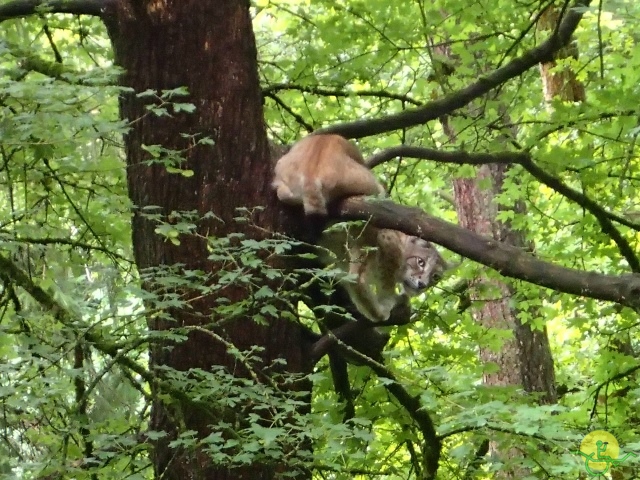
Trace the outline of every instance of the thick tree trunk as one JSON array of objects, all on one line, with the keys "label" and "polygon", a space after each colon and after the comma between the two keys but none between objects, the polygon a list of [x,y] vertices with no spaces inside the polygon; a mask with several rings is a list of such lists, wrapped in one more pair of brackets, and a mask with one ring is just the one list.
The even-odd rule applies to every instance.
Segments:
[{"label": "thick tree trunk", "polygon": [[[251,239],[263,236],[259,229],[240,225],[233,220],[238,214],[235,208],[268,205],[266,209],[253,217],[256,224],[267,231],[286,229],[269,186],[272,167],[269,158],[258,79],[256,49],[249,12],[249,2],[242,0],[185,0],[165,2],[122,0],[108,23],[118,64],[125,69],[123,84],[134,90],[121,98],[121,115],[131,122],[131,129],[125,137],[130,198],[134,206],[133,239],[137,266],[142,271],[156,266],[181,264],[183,270],[215,271],[222,267],[209,261],[205,236],[222,237],[232,232],[241,232]],[[154,460],[157,478],[170,479],[196,478],[207,479],[271,479],[281,466],[252,465],[232,470],[212,463],[203,451],[172,449],[168,443],[177,436],[179,418],[184,428],[195,430],[200,439],[211,433],[209,425],[221,420],[185,401],[169,407],[156,396],[149,429],[168,433],[155,445]],[[289,372],[309,372],[311,368],[299,325],[279,319],[270,319],[268,326],[258,326],[247,312],[243,318],[233,319],[215,332],[241,350],[257,345],[265,348],[260,354],[265,365],[277,358],[285,358]],[[236,375],[248,374],[213,336],[193,331],[186,341],[173,344],[156,344],[151,350],[151,369],[159,375],[157,367],[166,366],[181,371],[197,368],[211,371],[212,366],[222,365]],[[170,310],[171,320],[158,317],[149,320],[150,329],[158,330],[209,324],[218,320],[214,310],[219,296],[208,295],[195,300],[196,292],[185,291],[184,296],[193,299],[188,310]],[[200,217],[211,211],[220,219],[198,219],[196,235],[180,235],[180,245],[175,245],[155,233],[157,223],[144,216],[142,208],[155,205],[165,221],[175,220],[174,212],[196,212]],[[189,97],[171,100],[195,104],[194,113],[175,112],[170,108],[167,117],[148,113],[147,106],[159,102],[151,97],[137,97],[136,93],[150,89],[157,93],[183,86],[188,87]],[[163,165],[145,163],[151,158],[142,145],[158,145],[183,152],[184,160],[180,167],[195,172],[191,177],[169,173]],[[231,286],[219,294],[232,302],[244,300],[250,292],[239,286]],[[193,145],[202,136],[210,136],[214,145]],[[309,385],[302,383],[292,388],[307,389]],[[153,281],[145,287],[154,290]]]},{"label": "thick tree trunk", "polygon": [[[492,299],[482,301],[482,305],[473,312],[476,319],[486,327],[513,331],[514,337],[505,343],[500,352],[494,352],[488,349],[481,349],[480,355],[483,362],[492,362],[498,365],[499,371],[485,375],[485,383],[492,385],[521,385],[526,391],[542,394],[542,403],[552,403],[556,401],[555,379],[552,359],[546,330],[532,330],[528,325],[524,325],[517,319],[518,311],[510,302],[514,292],[512,285],[502,282],[490,281]],[[480,166],[477,179],[460,179],[454,182],[455,199],[460,224],[476,233],[525,249],[527,245],[523,233],[512,229],[509,225],[496,220],[497,208],[494,198],[501,190],[509,165],[494,165]],[[483,190],[478,187],[478,183],[488,179],[492,188]],[[523,204],[518,204],[513,208],[521,213],[525,211]],[[488,282],[478,278],[475,282]]]},{"label": "thick tree trunk", "polygon": [[[478,278],[471,283],[471,297],[479,306],[473,309],[472,314],[478,323],[493,331],[501,330],[513,333],[513,337],[505,341],[499,351],[484,347],[480,347],[480,358],[484,365],[495,364],[498,370],[487,370],[483,379],[485,384],[495,386],[521,386],[525,391],[538,394],[540,403],[554,403],[557,399],[553,360],[546,330],[532,330],[529,325],[523,325],[518,318],[519,312],[512,301],[516,289],[510,284],[496,279]],[[460,225],[476,233],[523,249],[527,248],[524,233],[513,229],[511,225],[497,221],[498,205],[495,199],[501,192],[510,165],[492,164],[478,167],[476,179],[458,179],[454,181],[454,199]],[[522,454],[516,449],[500,448],[496,442],[490,442],[489,449],[505,459],[515,459]],[[527,474],[527,470],[516,465],[499,472],[496,478],[521,478]],[[457,134],[449,124],[447,118],[442,118],[443,128],[454,144]],[[454,60],[446,47],[440,47],[435,50],[440,54]],[[513,208],[518,213],[525,213],[525,205],[519,201]],[[491,186],[484,189],[479,186],[484,183]]]}]

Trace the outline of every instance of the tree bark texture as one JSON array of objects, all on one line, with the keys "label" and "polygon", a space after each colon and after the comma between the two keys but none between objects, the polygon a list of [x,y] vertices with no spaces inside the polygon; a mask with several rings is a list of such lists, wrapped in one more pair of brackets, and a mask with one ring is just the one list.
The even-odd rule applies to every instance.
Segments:
[{"label": "tree bark texture", "polygon": [[[495,299],[483,300],[481,307],[474,311],[474,315],[481,324],[489,328],[513,330],[514,338],[506,343],[500,353],[485,349],[481,349],[481,359],[485,362],[493,362],[499,366],[498,372],[485,374],[485,383],[493,385],[522,385],[526,391],[541,393],[543,403],[552,403],[556,401],[556,391],[553,364],[546,330],[533,330],[527,325],[523,325],[517,318],[518,311],[509,304],[514,292],[513,286],[504,282],[489,281],[492,290],[490,294]],[[527,246],[523,233],[512,229],[509,225],[496,220],[497,208],[494,198],[501,190],[509,165],[492,164],[479,167],[477,179],[459,179],[454,182],[455,197],[459,221],[462,226],[476,233],[514,246],[526,250]],[[489,180],[491,187],[482,191],[477,184],[483,180]],[[514,209],[520,213],[524,212],[524,204],[517,204]]]},{"label": "tree bark texture", "polygon": [[[546,102],[550,102],[554,99],[575,102],[584,101],[586,97],[585,89],[583,83],[578,79],[574,70],[568,66],[558,68],[558,61],[578,58],[578,49],[575,41],[569,41],[567,45],[557,51],[554,55],[553,60],[540,63],[540,69],[544,98]],[[538,28],[546,34],[553,31],[558,26],[559,16],[559,10],[551,4],[542,14],[539,20]]]},{"label": "tree bark texture", "polygon": [[[208,260],[205,236],[222,237],[232,232],[241,232],[250,238],[260,238],[270,231],[292,228],[281,215],[270,186],[272,168],[264,125],[257,69],[257,54],[247,0],[171,0],[164,2],[142,0],[120,0],[106,20],[113,43],[117,63],[125,70],[122,82],[133,91],[121,96],[121,116],[131,122],[131,129],[125,137],[129,195],[134,206],[133,239],[136,264],[141,271],[157,266],[182,264],[182,268],[213,272],[222,267]],[[169,479],[193,478],[219,480],[236,479],[271,479],[280,466],[253,465],[232,470],[213,464],[203,451],[185,451],[168,447],[179,431],[176,418],[181,418],[185,428],[195,430],[201,439],[210,433],[209,424],[217,422],[215,415],[182,401],[177,408],[161,402],[155,390],[150,430],[169,433],[155,444],[153,461],[158,478]],[[242,350],[257,344],[265,349],[260,355],[264,366],[277,358],[285,358],[289,372],[307,373],[311,367],[300,326],[281,319],[271,319],[268,326],[258,326],[248,314],[215,328],[215,333]],[[208,370],[219,364],[238,376],[248,373],[215,337],[195,330],[185,342],[155,344],[151,349],[151,370],[166,366],[181,371],[197,368]],[[149,327],[154,330],[206,325],[219,319],[215,318],[216,297],[195,298],[196,292],[180,292],[192,300],[190,309],[170,310],[171,321],[158,316],[149,320]],[[181,235],[177,246],[155,233],[156,223],[145,217],[142,208],[157,205],[165,221],[172,221],[172,212],[198,212],[197,235]],[[197,109],[192,113],[170,111],[167,117],[148,113],[147,106],[159,100],[135,95],[151,88],[154,92],[183,86],[188,88],[189,96],[175,101],[193,103]],[[168,173],[163,165],[149,164],[150,157],[142,145],[158,145],[183,152],[184,159],[180,167],[195,172],[191,177]],[[238,207],[252,207],[258,205],[268,207],[252,217],[259,228],[241,225],[234,221]],[[233,303],[245,299],[250,294],[243,286],[226,287],[221,295]],[[210,136],[215,144],[194,146],[193,139]],[[201,219],[206,212],[213,212],[219,219]],[[308,390],[309,384],[301,381],[294,389]],[[154,290],[153,281],[144,287]]]}]

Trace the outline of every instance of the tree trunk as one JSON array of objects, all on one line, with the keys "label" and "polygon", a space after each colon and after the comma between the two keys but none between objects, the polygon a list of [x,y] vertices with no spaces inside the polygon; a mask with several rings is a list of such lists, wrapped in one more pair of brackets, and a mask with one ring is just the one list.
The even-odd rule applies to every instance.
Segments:
[{"label": "tree trunk", "polygon": [[[481,349],[480,356],[483,363],[493,362],[498,366],[498,371],[485,374],[484,382],[489,385],[522,385],[525,391],[540,394],[540,403],[555,403],[557,399],[553,360],[546,330],[534,330],[518,321],[518,311],[511,301],[515,291],[512,285],[498,281],[477,279],[475,283],[490,282],[492,300],[483,300],[481,306],[472,312],[478,322],[487,327],[514,331],[514,338],[505,342],[500,352],[495,352],[489,349]],[[478,169],[477,179],[459,179],[454,182],[455,200],[460,224],[475,232],[524,249],[528,248],[523,231],[514,230],[507,224],[496,221],[497,207],[493,198],[501,192],[510,165],[484,165]],[[557,69],[554,61],[540,65],[545,100],[549,102],[554,98],[573,101],[584,100],[584,88],[570,68]],[[557,10],[549,7],[541,17],[539,27],[544,30],[555,28],[558,20]],[[577,58],[576,45],[571,45],[557,53],[557,58]],[[524,472],[516,468],[503,473],[503,478],[519,478]],[[519,201],[514,207],[515,213],[526,213],[525,205]],[[483,190],[478,187],[478,181],[487,180],[492,187]],[[517,452],[502,452],[509,457],[517,456]],[[495,449],[496,445],[492,443],[490,448]]]},{"label": "tree trunk", "polygon": [[[499,352],[485,347],[480,347],[480,358],[483,364],[496,366],[498,370],[487,369],[483,377],[484,384],[494,386],[520,386],[527,392],[539,394],[540,403],[555,403],[557,398],[553,360],[546,330],[532,330],[529,325],[523,325],[518,318],[519,311],[512,301],[515,293],[515,286],[504,281],[479,277],[470,283],[471,297],[479,306],[473,308],[472,315],[478,323],[494,332],[501,330],[514,333],[512,338],[505,340]],[[511,225],[497,220],[498,206],[495,199],[501,193],[505,179],[511,165],[493,164],[478,167],[476,179],[463,178],[454,180],[454,200],[460,225],[476,233],[527,250],[524,233],[513,229]],[[500,447],[497,442],[491,441],[488,449],[502,458],[514,460],[522,455],[517,449]],[[497,474],[496,478],[521,478],[528,473],[528,469],[512,465]],[[456,143],[457,135],[445,117],[440,120],[445,131],[452,143]],[[439,45],[433,48],[438,54],[455,62],[446,46]],[[517,213],[525,213],[525,205],[518,201],[512,209]],[[480,184],[488,184],[489,188],[481,188]]]},{"label": "tree trunk", "polygon": [[[525,390],[542,394],[541,401],[545,403],[554,403],[557,397],[552,359],[546,330],[534,331],[527,325],[522,325],[517,316],[517,312],[510,302],[514,292],[513,287],[503,282],[491,281],[489,285],[493,291],[494,300],[483,301],[482,307],[475,309],[473,314],[479,323],[488,327],[514,331],[514,339],[505,343],[501,352],[492,352],[481,348],[481,359],[486,362],[495,362],[499,368],[498,372],[486,374],[484,379],[487,384],[496,385],[522,385]],[[514,230],[506,223],[499,222],[496,217],[499,210],[494,198],[501,192],[510,165],[500,164],[479,166],[475,179],[458,179],[454,181],[454,199],[460,225],[474,232],[524,249],[528,248],[523,232]],[[454,145],[457,141],[457,134],[449,123],[448,118],[444,117],[440,119],[445,132]],[[440,43],[434,49],[435,53],[456,63],[447,44]],[[513,208],[516,213],[525,214],[525,205],[518,201]],[[491,187],[483,190],[478,185],[486,181]],[[472,286],[472,290],[482,282],[487,280],[476,279]]]},{"label": "tree trunk", "polygon": [[[578,59],[578,49],[576,44],[573,42],[556,52],[554,61],[539,64],[540,68],[544,98],[546,102],[550,102],[554,99],[575,102],[584,101],[586,96],[584,85],[578,79],[573,69],[569,66],[564,66],[558,69],[558,60],[563,61],[567,59]],[[541,16],[537,27],[546,34],[556,29],[559,18],[559,14],[558,9],[552,5],[545,10]]]},{"label": "tree trunk", "polygon": [[[494,386],[521,386],[525,391],[540,394],[540,403],[554,403],[557,399],[553,361],[546,331],[534,330],[519,321],[518,316],[519,311],[512,301],[515,291],[513,285],[499,280],[480,277],[471,282],[471,299],[481,304],[471,312],[478,323],[495,332],[500,330],[513,332],[513,337],[504,341],[499,352],[487,347],[480,347],[480,358],[483,364],[496,364],[497,371],[488,370],[483,377],[484,384]],[[455,201],[460,225],[477,233],[522,248],[526,247],[523,233],[512,229],[510,225],[499,222],[496,218],[497,209],[495,198],[501,191],[505,177],[510,165],[493,165],[479,166],[477,179],[458,179],[454,181]],[[504,459],[514,460],[521,455],[520,450],[500,447],[496,441],[489,444],[490,450]],[[523,478],[527,473],[527,469],[513,465],[495,474],[497,478]],[[485,180],[491,181],[489,189],[482,189],[478,186]],[[524,211],[524,205],[515,205],[514,210]],[[488,292],[480,295],[479,291]]]},{"label": "tree trunk", "polygon": [[[223,267],[208,260],[206,236],[223,237],[232,232],[241,232],[249,238],[262,238],[266,232],[292,228],[279,213],[270,185],[272,167],[269,157],[258,78],[255,40],[253,34],[248,0],[210,0],[165,2],[121,0],[107,23],[114,46],[116,62],[125,69],[123,84],[134,91],[121,96],[121,116],[131,122],[131,129],[125,137],[129,194],[134,207],[133,238],[136,264],[141,271],[163,265],[181,265],[180,271],[196,269],[214,273]],[[220,420],[219,414],[204,411],[189,401],[167,404],[160,400],[156,384],[150,430],[169,434],[155,443],[153,460],[157,478],[167,479],[269,479],[285,467],[278,465],[255,464],[235,469],[216,464],[201,450],[171,448],[169,444],[183,428],[195,430],[199,439],[211,433],[210,425]],[[264,366],[277,358],[285,358],[288,372],[310,372],[311,366],[300,327],[293,322],[271,318],[266,326],[259,326],[248,313],[215,329],[217,334],[241,350],[257,345],[265,349],[259,353]],[[211,371],[213,366],[222,365],[235,375],[249,374],[222,343],[204,332],[191,331],[186,341],[173,343],[161,342],[151,347],[150,368],[159,377],[159,365],[185,372],[196,368]],[[169,310],[171,320],[158,316],[149,319],[149,329],[161,331],[174,328],[206,325],[219,320],[214,310],[221,295],[232,303],[245,299],[250,294],[245,287],[230,286],[219,294],[199,297],[196,291],[181,291],[185,298],[193,298],[189,309]],[[180,235],[178,246],[155,233],[157,222],[145,217],[143,207],[156,206],[164,221],[175,222],[177,217],[173,212],[198,212],[195,235]],[[197,108],[192,114],[168,109],[169,115],[158,116],[147,111],[149,105],[161,106],[157,97],[137,97],[136,93],[151,89],[159,95],[161,90],[174,89],[183,86],[188,87],[188,97],[171,98],[178,102],[190,102]],[[192,177],[168,172],[164,165],[147,163],[151,156],[143,149],[144,145],[157,145],[182,152],[183,158],[179,168],[193,170]],[[234,222],[238,207],[253,207],[259,205],[268,207],[252,217],[255,225],[263,230]],[[204,136],[211,137],[213,145],[193,145]],[[301,382],[289,388],[308,390],[309,384]],[[220,219],[202,218],[206,212],[212,212]],[[151,280],[144,287],[152,291],[156,288]]]},{"label": "tree trunk", "polygon": [[[475,279],[475,287],[481,282],[488,282],[491,289],[490,297],[495,299],[482,300],[482,306],[474,310],[473,314],[477,321],[486,327],[513,331],[514,337],[504,344],[500,352],[494,352],[488,349],[481,349],[480,356],[484,363],[493,362],[499,366],[498,372],[485,374],[484,381],[490,385],[520,385],[528,392],[541,393],[541,403],[552,403],[556,401],[555,379],[552,359],[546,330],[533,330],[527,325],[523,325],[518,319],[518,310],[510,303],[514,292],[513,286],[504,282]],[[509,225],[496,220],[497,209],[494,198],[501,192],[505,177],[510,165],[484,165],[478,169],[477,179],[459,179],[454,182],[454,191],[459,221],[462,226],[477,233],[525,249],[527,247],[523,232],[514,230]],[[483,190],[478,187],[478,183],[484,180],[490,181],[491,188]],[[515,212],[522,213],[526,210],[522,203],[517,203],[514,208]]]}]

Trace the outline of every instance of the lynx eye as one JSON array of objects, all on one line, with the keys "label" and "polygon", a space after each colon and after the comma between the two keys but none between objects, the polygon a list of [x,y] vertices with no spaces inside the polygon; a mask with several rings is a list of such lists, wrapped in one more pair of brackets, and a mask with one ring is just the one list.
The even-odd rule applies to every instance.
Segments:
[{"label": "lynx eye", "polygon": [[437,282],[441,280],[442,276],[441,274],[436,272],[432,276],[432,280],[433,282]]},{"label": "lynx eye", "polygon": [[426,264],[426,261],[422,258],[418,257],[417,260],[417,264],[420,268],[424,268]]}]

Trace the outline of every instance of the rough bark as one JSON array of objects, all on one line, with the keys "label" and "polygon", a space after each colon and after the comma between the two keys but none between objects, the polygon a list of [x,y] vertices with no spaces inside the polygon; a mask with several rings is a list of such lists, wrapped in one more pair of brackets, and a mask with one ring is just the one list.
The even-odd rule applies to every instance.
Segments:
[{"label": "rough bark", "polygon": [[[125,138],[129,194],[135,209],[133,220],[133,240],[136,263],[141,270],[162,265],[182,264],[182,268],[214,272],[222,267],[209,261],[204,235],[223,237],[230,232],[241,232],[251,238],[263,237],[261,230],[236,224],[237,208],[267,205],[266,209],[253,217],[257,226],[269,231],[292,227],[282,222],[269,185],[271,171],[257,73],[256,49],[249,12],[249,2],[241,0],[210,0],[163,2],[121,0],[107,22],[112,39],[117,63],[125,69],[122,83],[134,91],[121,96],[121,116],[133,122]],[[173,449],[168,445],[178,432],[177,418],[181,418],[186,428],[196,430],[200,438],[209,434],[213,415],[188,403],[170,406],[157,397],[153,408],[150,429],[169,433],[155,445],[153,460],[157,476],[168,479],[195,478],[222,480],[240,478],[271,479],[283,466],[254,465],[232,470],[213,464],[204,452]],[[264,348],[261,355],[264,366],[277,358],[285,358],[289,372],[309,372],[311,367],[301,329],[295,323],[273,318],[267,326],[259,326],[247,315],[229,322],[215,331],[242,351],[256,344]],[[186,341],[170,345],[158,344],[152,347],[150,361],[152,371],[163,365],[181,371],[222,365],[237,375],[247,375],[246,371],[213,336],[195,331],[191,333]],[[221,220],[201,219],[197,221],[197,235],[182,235],[178,246],[155,234],[156,223],[142,215],[145,206],[159,206],[158,212],[170,221],[172,212],[196,212],[201,216],[211,211]],[[216,320],[214,310],[217,298],[209,296],[192,301],[190,310],[172,310],[172,321],[157,317],[149,320],[149,328],[160,331],[176,327],[204,325]],[[157,91],[188,86],[189,98],[177,100],[191,102],[197,107],[194,113],[171,112],[170,116],[156,116],[147,112],[149,97],[137,97],[136,93],[151,89]],[[191,177],[168,173],[164,166],[145,163],[149,158],[142,145],[157,145],[185,152],[182,168],[194,170]],[[232,303],[245,299],[249,292],[237,285],[220,293]],[[191,139],[180,134],[212,137],[214,145],[193,146]],[[196,293],[186,291],[186,297],[196,297]],[[305,382],[293,388],[307,389]],[[145,286],[154,289],[153,281]]]},{"label": "rough bark", "polygon": [[[574,70],[568,66],[558,67],[558,61],[578,58],[578,49],[575,41],[570,41],[562,48],[557,51],[551,61],[540,63],[540,69],[544,98],[546,102],[550,102],[554,99],[558,99],[566,101],[577,102],[584,101],[586,97],[584,85],[578,79]],[[560,11],[553,5],[547,8],[540,17],[538,24],[538,28],[545,33],[552,31],[557,28],[560,17]]]},{"label": "rough bark", "polygon": [[[515,292],[513,286],[504,282],[489,281],[494,290],[490,294],[494,299],[481,301],[481,306],[473,313],[477,320],[486,327],[511,330],[514,334],[513,339],[506,342],[501,351],[497,352],[487,349],[481,349],[481,358],[485,363],[492,362],[499,366],[499,371],[485,375],[485,383],[492,385],[522,385],[525,391],[541,393],[543,403],[553,403],[557,399],[553,363],[546,330],[534,330],[518,321],[518,309],[513,307],[511,300]],[[486,165],[479,168],[477,179],[459,179],[454,184],[455,197],[460,224],[471,231],[513,246],[525,251],[532,248],[526,244],[523,232],[514,230],[509,225],[496,220],[497,209],[494,198],[501,190],[509,165]],[[490,180],[492,187],[484,190],[478,189],[478,181]],[[520,203],[513,208],[521,213],[525,212],[524,205]],[[476,279],[478,283],[484,280]]]}]

